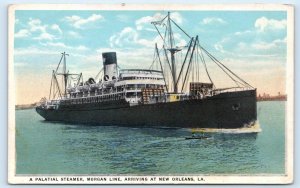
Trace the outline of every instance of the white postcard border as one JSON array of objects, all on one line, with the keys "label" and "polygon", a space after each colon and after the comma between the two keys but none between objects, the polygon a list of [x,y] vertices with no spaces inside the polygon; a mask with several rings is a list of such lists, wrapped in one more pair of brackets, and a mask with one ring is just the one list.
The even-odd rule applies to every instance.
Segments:
[{"label": "white postcard border", "polygon": [[[233,184],[237,183],[242,184],[288,184],[293,182],[294,146],[294,7],[290,5],[272,4],[207,4],[203,5],[195,4],[126,4],[121,4],[32,4],[24,4],[10,5],[8,13],[8,34],[9,38],[8,43],[8,130],[8,182],[12,184]],[[287,11],[287,67],[286,88],[288,96],[286,110],[286,127],[285,131],[286,137],[286,160],[285,162],[286,170],[285,174],[280,175],[268,174],[246,175],[233,175],[229,174],[215,175],[193,175],[150,175],[16,175],[15,121],[15,91],[14,68],[14,23],[16,10],[142,10],[187,10],[194,11],[205,10],[218,11],[222,10],[239,11],[255,11],[259,10],[268,11]],[[88,181],[87,178],[100,178],[98,181]],[[158,180],[161,178],[169,178],[169,181]],[[102,178],[106,178],[106,181],[99,180]],[[122,181],[116,181],[119,177]],[[130,178],[126,182],[125,178]],[[84,179],[81,182],[80,178]],[[188,179],[192,179],[190,182]]]}]

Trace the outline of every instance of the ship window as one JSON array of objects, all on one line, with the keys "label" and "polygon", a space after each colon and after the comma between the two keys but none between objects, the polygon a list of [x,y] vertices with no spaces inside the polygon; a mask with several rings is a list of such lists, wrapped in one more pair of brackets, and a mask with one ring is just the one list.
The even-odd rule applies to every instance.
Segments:
[{"label": "ship window", "polygon": [[146,86],[143,84],[137,84],[137,88],[140,89],[144,88]]},{"label": "ship window", "polygon": [[149,84],[149,88],[155,88],[155,85],[153,84]]},{"label": "ship window", "polygon": [[116,91],[119,92],[123,91],[122,90],[122,87],[120,86],[118,86]]},{"label": "ship window", "polygon": [[135,85],[133,84],[128,84],[126,88],[128,90],[134,90],[135,89]]},{"label": "ship window", "polygon": [[131,92],[127,92],[129,93],[126,93],[126,97],[129,98],[134,98],[135,97],[135,93]]}]

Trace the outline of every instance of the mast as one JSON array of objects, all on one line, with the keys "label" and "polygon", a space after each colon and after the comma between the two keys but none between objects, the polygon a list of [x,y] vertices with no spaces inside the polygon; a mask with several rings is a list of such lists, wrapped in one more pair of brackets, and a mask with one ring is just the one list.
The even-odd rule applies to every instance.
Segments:
[{"label": "mast", "polygon": [[[68,56],[70,55],[64,52],[62,54],[61,52],[61,57],[59,62],[55,70],[53,70],[52,74],[52,78],[50,87],[49,100],[51,100],[51,94],[54,100],[56,97],[56,93],[58,92],[60,98],[65,97],[66,99],[67,95],[67,88],[69,77],[69,75],[72,80],[76,79],[76,85],[78,86],[80,82],[80,79],[82,79],[82,73],[78,74],[73,74],[68,72],[70,71],[67,70],[66,61],[66,56]],[[64,84],[63,82],[60,87],[60,85],[58,81],[57,76],[62,76]],[[72,78],[72,76],[77,76],[77,78]],[[58,90],[55,92],[56,88]]]},{"label": "mast", "polygon": [[64,80],[64,96],[65,98],[67,94],[66,90],[67,86],[67,81],[68,73],[65,71],[67,70],[66,65],[66,55],[68,56],[70,54],[67,54],[64,52],[62,54],[64,58],[63,74]]},{"label": "mast", "polygon": [[[185,86],[189,79],[189,76],[192,72],[193,76],[196,70],[198,71],[199,67],[194,68],[194,64],[199,66],[201,60],[202,64],[203,63],[207,76],[214,88],[216,87],[212,80],[207,69],[204,54],[224,72],[238,87],[242,86],[246,88],[254,88],[238,76],[206,50],[201,46],[198,40],[198,36],[192,37],[179,26],[171,17],[170,11],[168,13],[162,20],[156,21],[151,22],[154,26],[159,35],[163,42],[162,47],[168,68],[167,70],[163,70],[161,65],[161,68],[164,75],[166,71],[170,71],[171,80],[173,87],[169,92],[178,93],[178,89],[180,79],[183,78],[182,88],[180,92],[182,92]],[[187,38],[189,38],[189,42],[188,45],[181,46],[177,47],[176,44],[173,31],[173,28],[181,30],[180,31],[184,33]],[[179,63],[175,56],[178,51],[184,50],[182,49],[187,48],[184,59],[181,66],[179,68],[179,73],[177,77],[176,63]],[[163,28],[163,33],[159,30],[157,26],[160,26],[160,28]],[[156,52],[159,58],[159,53],[156,44]],[[196,71],[196,75],[198,74],[200,73]],[[170,52],[170,56],[169,56],[168,52]],[[198,77],[198,83],[199,81],[199,75]],[[173,27],[172,29],[172,24],[174,24]],[[185,66],[187,63],[187,67]]]},{"label": "mast", "polygon": [[168,22],[168,26],[169,42],[170,48],[168,50],[170,51],[171,57],[171,63],[172,71],[171,71],[173,83],[173,92],[176,93],[178,92],[178,88],[176,78],[176,66],[175,62],[176,64],[175,53],[181,50],[177,49],[178,48],[173,48],[174,44],[173,45],[174,41],[173,34],[171,24],[170,12],[168,12],[168,17],[167,15]]},{"label": "mast", "polygon": [[[173,93],[178,93],[178,81],[176,67],[176,60],[175,55],[177,52],[182,50],[181,48],[175,47],[175,42],[171,23],[173,23],[175,22],[171,19],[170,12],[168,12],[168,13],[163,19],[159,21],[155,21],[151,22],[153,24],[157,31],[159,35],[162,39],[164,44],[163,43],[163,47],[167,61],[169,65],[172,79],[173,87]],[[157,25],[160,26],[165,26],[165,33],[163,36],[157,27]],[[169,59],[169,55],[168,57],[167,51],[171,52],[170,53],[170,61]],[[176,25],[174,26],[179,27],[176,23],[174,24]],[[162,22],[166,21],[165,22],[165,23]],[[181,27],[180,30],[182,30]],[[165,46],[166,48],[166,49],[164,48]]]},{"label": "mast", "polygon": [[[57,75],[61,75],[63,76],[64,84],[64,92],[63,96],[66,97],[67,93],[66,88],[67,90],[67,87],[68,75],[72,75],[73,74],[69,74],[67,71],[66,62],[66,56],[69,56],[69,54],[67,54],[64,52],[60,54],[62,54],[62,55],[61,59],[57,67],[55,72]],[[62,71],[64,72],[60,73],[57,73],[58,70],[61,62],[63,59],[63,64]]]}]

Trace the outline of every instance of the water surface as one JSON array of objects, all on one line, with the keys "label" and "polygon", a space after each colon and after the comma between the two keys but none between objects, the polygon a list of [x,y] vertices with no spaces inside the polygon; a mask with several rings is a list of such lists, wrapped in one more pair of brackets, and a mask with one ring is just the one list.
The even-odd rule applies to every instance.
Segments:
[{"label": "water surface", "polygon": [[74,125],[60,123],[46,122],[33,109],[16,111],[16,147],[17,157],[16,174],[137,174],[159,174],[163,175],[172,174],[262,174],[283,174],[285,170],[285,102],[258,102],[258,116],[261,132],[257,134],[219,133],[208,133],[209,139],[193,140],[188,140],[184,138],[192,135],[191,131],[187,129],[136,128],[113,126],[96,126]]}]

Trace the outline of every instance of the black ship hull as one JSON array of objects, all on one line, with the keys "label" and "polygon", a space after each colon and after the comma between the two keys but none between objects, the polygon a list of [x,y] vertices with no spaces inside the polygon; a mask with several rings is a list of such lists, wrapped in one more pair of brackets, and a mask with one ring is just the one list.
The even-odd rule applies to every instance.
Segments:
[{"label": "black ship hull", "polygon": [[240,128],[252,124],[256,121],[257,117],[256,100],[256,90],[247,90],[245,91],[239,91],[223,93],[202,99],[192,99],[188,100],[164,103],[148,104],[143,104],[134,106],[130,106],[125,100],[121,100],[97,103],[95,102],[91,103],[67,105],[60,105],[58,109],[46,109],[42,107],[37,107],[36,110],[46,121],[59,121],[68,123],[100,125],[114,125],[140,127],[159,127],[182,128],[218,128],[227,129]]}]

